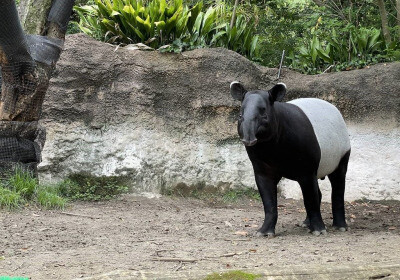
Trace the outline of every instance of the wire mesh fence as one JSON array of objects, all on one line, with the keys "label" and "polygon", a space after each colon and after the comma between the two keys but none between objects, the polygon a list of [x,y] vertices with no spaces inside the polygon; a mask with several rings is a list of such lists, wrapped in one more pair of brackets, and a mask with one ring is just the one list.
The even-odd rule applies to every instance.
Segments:
[{"label": "wire mesh fence", "polygon": [[[74,2],[73,0],[53,0],[50,9],[46,26],[43,26],[43,35],[50,34],[50,36],[26,35],[21,26],[19,19],[15,0],[0,0],[0,177],[17,166],[36,172],[36,166],[41,160],[41,152],[45,139],[45,130],[37,124],[41,114],[42,105],[52,72],[63,48],[63,39]],[[52,28],[56,30],[49,31]]]}]

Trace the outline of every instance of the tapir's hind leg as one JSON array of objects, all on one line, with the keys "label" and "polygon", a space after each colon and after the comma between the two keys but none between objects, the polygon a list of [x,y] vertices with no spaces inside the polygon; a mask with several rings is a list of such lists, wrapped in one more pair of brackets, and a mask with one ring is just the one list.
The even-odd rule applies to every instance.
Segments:
[{"label": "tapir's hind leg", "polygon": [[344,196],[345,188],[345,181],[348,163],[350,155],[350,151],[348,151],[343,157],[340,162],[336,170],[328,176],[332,186],[332,197],[331,195],[332,203],[333,226],[342,231],[347,230],[347,226],[345,218]]}]

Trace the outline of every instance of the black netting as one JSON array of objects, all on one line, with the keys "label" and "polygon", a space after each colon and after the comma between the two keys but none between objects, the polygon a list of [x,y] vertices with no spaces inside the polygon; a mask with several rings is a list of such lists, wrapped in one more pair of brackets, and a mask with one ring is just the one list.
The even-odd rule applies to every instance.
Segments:
[{"label": "black netting", "polygon": [[27,39],[30,53],[32,57],[35,61],[43,63],[49,65],[55,65],[62,51],[64,41],[60,39],[44,37],[44,36],[31,35],[27,35]]},{"label": "black netting", "polygon": [[73,0],[54,0],[48,17],[48,21],[57,23],[61,29],[64,33],[67,29],[68,22],[71,15],[72,9],[73,6],[75,1]]},{"label": "black netting", "polygon": [[39,159],[37,158],[36,149],[33,141],[17,137],[0,137],[0,161],[4,161],[19,162],[24,163],[39,162]]},{"label": "black netting", "polygon": [[25,163],[36,162],[41,162],[41,151],[44,145],[46,136],[45,129],[36,122],[22,122],[4,121],[0,121],[0,161],[9,161]]},{"label": "black netting", "polygon": [[5,180],[6,180],[15,173],[15,170],[22,170],[30,172],[33,176],[37,177],[37,163],[25,163],[6,161],[0,161],[0,181]]}]

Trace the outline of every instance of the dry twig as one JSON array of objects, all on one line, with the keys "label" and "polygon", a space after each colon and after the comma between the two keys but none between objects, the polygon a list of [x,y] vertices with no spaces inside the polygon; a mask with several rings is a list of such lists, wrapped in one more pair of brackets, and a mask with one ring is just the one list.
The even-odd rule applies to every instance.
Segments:
[{"label": "dry twig", "polygon": [[100,219],[100,217],[96,217],[87,215],[78,214],[66,212],[60,212],[61,214],[71,216],[81,217],[93,219]]},{"label": "dry twig", "polygon": [[156,261],[171,262],[192,262],[190,263],[196,262],[199,260],[197,259],[193,259],[177,258],[153,258],[152,261]]}]

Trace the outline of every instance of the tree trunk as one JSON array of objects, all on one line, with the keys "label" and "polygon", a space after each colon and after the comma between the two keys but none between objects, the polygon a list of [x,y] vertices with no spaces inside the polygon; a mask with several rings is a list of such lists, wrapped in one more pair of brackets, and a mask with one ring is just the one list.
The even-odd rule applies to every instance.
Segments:
[{"label": "tree trunk", "polygon": [[400,0],[396,0],[396,4],[397,18],[397,31],[399,39],[400,39]]},{"label": "tree trunk", "polygon": [[42,31],[47,21],[47,15],[50,8],[52,4],[52,0],[20,0],[18,7],[20,21],[23,29],[27,34],[41,34]]},{"label": "tree trunk", "polygon": [[[392,40],[391,37],[389,29],[388,21],[387,16],[387,12],[385,6],[384,0],[377,0],[377,4],[379,9],[381,19],[382,29],[382,30],[386,44],[390,44]],[[398,1],[400,0],[396,0]]]},{"label": "tree trunk", "polygon": [[230,28],[232,29],[235,23],[236,19],[236,11],[237,7],[239,4],[239,0],[235,0],[234,8],[233,9],[232,16],[230,24]]},{"label": "tree trunk", "polygon": [[36,30],[40,29],[42,36],[26,35],[22,29],[18,16],[15,0],[1,0],[0,5],[0,67],[1,71],[0,82],[0,176],[12,166],[19,166],[36,171],[36,165],[40,162],[41,154],[45,139],[45,131],[38,124],[42,109],[42,105],[52,72],[59,57],[62,49],[67,24],[71,13],[74,0],[53,0],[50,10],[43,11],[48,19],[44,22],[38,21],[41,28],[36,25]]}]

